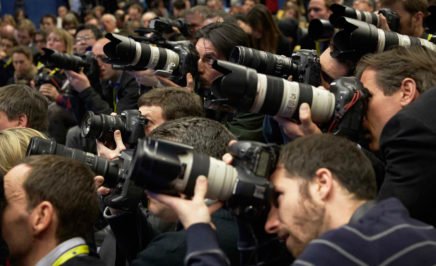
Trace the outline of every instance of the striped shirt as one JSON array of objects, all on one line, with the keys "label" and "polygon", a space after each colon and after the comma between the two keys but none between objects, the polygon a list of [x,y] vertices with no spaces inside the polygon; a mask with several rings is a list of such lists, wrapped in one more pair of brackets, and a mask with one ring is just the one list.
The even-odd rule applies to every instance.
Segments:
[{"label": "striped shirt", "polygon": [[389,198],[378,203],[359,219],[339,228],[325,233],[321,237],[310,242],[303,252],[294,263],[293,265],[386,265],[436,265],[436,231],[434,227],[414,219],[410,217],[408,212],[398,199],[393,198]]}]

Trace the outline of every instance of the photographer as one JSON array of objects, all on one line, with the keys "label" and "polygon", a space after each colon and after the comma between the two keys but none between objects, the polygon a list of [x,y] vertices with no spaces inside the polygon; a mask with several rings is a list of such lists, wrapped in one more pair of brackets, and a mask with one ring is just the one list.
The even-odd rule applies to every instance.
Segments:
[{"label": "photographer", "polygon": [[[93,54],[98,63],[98,67],[100,72],[101,88],[94,88],[85,73],[82,72],[66,71],[73,91],[69,96],[58,99],[57,102],[67,108],[70,108],[74,113],[78,121],[82,120],[84,114],[88,111],[92,111],[97,114],[109,114],[113,112],[119,113],[125,110],[133,109],[137,109],[137,100],[141,94],[141,90],[134,78],[129,75],[124,71],[113,69],[111,65],[104,62],[105,55],[102,47],[110,41],[105,38],[97,40],[92,49]],[[78,127],[74,127],[67,133],[67,138],[66,145],[70,147],[81,149],[85,149],[89,151],[95,151],[95,147],[90,143],[83,144],[80,136],[80,131]]]},{"label": "photographer", "polygon": [[[114,216],[109,209],[105,209],[105,215],[113,230],[120,248],[129,260],[136,258],[131,265],[183,265],[183,258],[185,254],[185,232],[178,226],[153,238],[156,233],[151,230],[149,222],[141,211],[132,210],[127,212],[119,212]],[[185,117],[164,123],[151,132],[150,137],[165,140],[169,140],[188,145],[193,146],[196,151],[217,158],[221,157],[225,153],[226,144],[235,137],[223,126],[215,121],[199,117]],[[227,210],[220,209],[221,203],[213,203],[208,208],[212,213],[212,218],[220,232],[219,243],[234,265],[238,265],[238,253],[236,248],[237,228],[234,219]],[[167,222],[176,223],[175,214],[168,208],[151,199],[148,203],[149,212]]]},{"label": "photographer", "polygon": [[2,184],[4,191],[4,205],[2,209],[2,230],[4,239],[8,246],[12,265],[104,265],[100,260],[89,255],[90,249],[85,241],[92,232],[94,223],[98,214],[98,203],[96,197],[96,188],[92,181],[94,176],[91,170],[75,160],[49,155],[29,157],[13,168],[5,175]]},{"label": "photographer", "polygon": [[[376,193],[375,177],[369,161],[356,145],[345,139],[326,134],[300,138],[282,147],[277,167],[271,177],[275,192],[272,201],[275,207],[271,210],[265,228],[268,232],[277,234],[285,242],[287,247],[297,258],[293,265],[346,265],[350,264],[375,265],[386,263],[398,263],[409,265],[418,263],[429,265],[436,261],[433,244],[436,239],[436,232],[433,227],[410,218],[407,211],[397,199],[391,198],[378,202],[372,201]],[[218,248],[208,214],[203,201],[207,188],[207,181],[203,178],[197,178],[195,193],[192,201],[164,195],[154,195],[155,199],[171,206],[177,213],[187,231],[188,253],[186,260],[186,265],[228,265],[225,258]]]},{"label": "photographer", "polygon": [[393,196],[398,197],[410,212],[411,216],[432,225],[436,225],[436,199],[432,188],[436,186],[434,176],[436,172],[434,164],[436,160],[435,116],[432,111],[435,101],[436,71],[434,67],[436,60],[436,53],[422,47],[398,48],[389,51],[364,57],[359,63],[356,74],[371,94],[368,104],[368,108],[364,122],[370,149],[380,154],[385,164],[385,178],[379,193],[380,199]]}]

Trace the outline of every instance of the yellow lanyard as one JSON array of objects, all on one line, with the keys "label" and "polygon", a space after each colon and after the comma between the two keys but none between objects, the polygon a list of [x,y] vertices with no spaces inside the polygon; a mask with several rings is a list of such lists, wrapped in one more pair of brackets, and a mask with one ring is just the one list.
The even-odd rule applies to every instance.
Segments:
[{"label": "yellow lanyard", "polygon": [[67,251],[60,256],[52,265],[53,266],[59,266],[61,265],[72,258],[79,255],[85,254],[89,254],[89,248],[87,245],[83,244],[75,247]]}]

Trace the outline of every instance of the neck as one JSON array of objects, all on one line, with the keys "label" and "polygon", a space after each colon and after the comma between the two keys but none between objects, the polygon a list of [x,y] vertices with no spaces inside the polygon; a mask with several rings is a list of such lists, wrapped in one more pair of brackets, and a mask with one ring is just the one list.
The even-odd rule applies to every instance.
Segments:
[{"label": "neck", "polygon": [[348,197],[343,200],[339,200],[336,204],[331,204],[330,206],[326,206],[326,221],[323,227],[323,232],[335,229],[347,224],[350,220],[353,215],[360,206],[367,202],[366,200],[361,200],[351,199]]},{"label": "neck", "polygon": [[56,239],[39,239],[35,241],[36,242],[32,245],[31,252],[26,256],[24,256],[20,258],[15,262],[14,261],[13,265],[22,266],[31,266],[36,265],[39,260],[40,260],[56,247],[58,243]]}]

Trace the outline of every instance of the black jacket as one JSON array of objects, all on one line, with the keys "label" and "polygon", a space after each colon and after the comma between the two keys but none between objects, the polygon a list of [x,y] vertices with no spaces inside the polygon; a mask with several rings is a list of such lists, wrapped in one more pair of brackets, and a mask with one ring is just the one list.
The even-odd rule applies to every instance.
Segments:
[{"label": "black jacket", "polygon": [[393,196],[399,198],[409,211],[412,217],[430,224],[436,227],[436,115],[434,108],[436,105],[436,88],[432,88],[420,96],[417,100],[406,107],[398,113],[387,123],[382,132],[380,141],[381,149],[386,165],[385,170],[386,170],[384,182],[380,190],[379,197],[381,199]]}]

